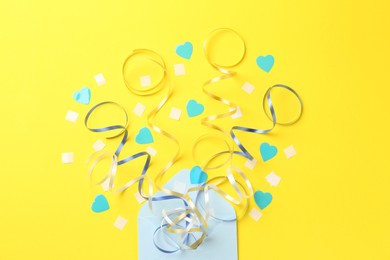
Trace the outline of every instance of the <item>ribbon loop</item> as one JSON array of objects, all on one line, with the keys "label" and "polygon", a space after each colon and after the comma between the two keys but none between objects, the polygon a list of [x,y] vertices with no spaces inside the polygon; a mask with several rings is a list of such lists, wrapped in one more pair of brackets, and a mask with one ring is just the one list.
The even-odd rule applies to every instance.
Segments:
[{"label": "ribbon loop", "polygon": [[[263,98],[263,110],[272,123],[272,127],[268,129],[258,129],[241,126],[233,126],[230,130],[230,134],[221,127],[211,122],[236,114],[238,106],[232,102],[209,91],[207,87],[212,84],[235,77],[236,72],[229,70],[242,62],[246,54],[245,40],[235,31],[227,28],[220,28],[211,32],[204,41],[204,52],[207,60],[211,66],[222,74],[206,81],[202,87],[202,92],[211,98],[228,106],[231,111],[221,114],[211,115],[201,119],[201,124],[217,131],[228,137],[228,141],[222,138],[217,138],[226,144],[226,149],[211,156],[204,161],[200,161],[195,154],[196,147],[207,138],[215,138],[210,135],[200,136],[195,142],[192,148],[193,159],[205,172],[221,168],[226,165],[226,174],[209,179],[205,184],[189,188],[185,195],[166,188],[161,184],[164,174],[179,160],[181,153],[180,143],[173,134],[167,132],[153,122],[159,112],[172,96],[173,90],[164,59],[154,51],[146,49],[136,49],[125,59],[122,69],[123,80],[127,88],[134,94],[140,96],[152,95],[162,90],[164,86],[168,84],[167,92],[159,103],[147,116],[147,123],[150,128],[174,142],[177,147],[177,151],[171,160],[158,172],[153,180],[146,175],[151,162],[151,156],[146,152],[142,151],[122,159],[121,152],[127,142],[129,121],[127,111],[120,105],[111,101],[102,102],[92,107],[86,115],[84,122],[85,126],[89,131],[99,133],[115,131],[120,132],[105,138],[110,139],[123,136],[115,152],[100,151],[92,154],[88,160],[91,164],[89,168],[89,175],[92,184],[92,178],[95,168],[99,162],[107,158],[111,159],[110,167],[105,176],[95,184],[100,185],[107,181],[109,182],[109,190],[114,193],[122,193],[138,182],[138,191],[143,198],[148,201],[149,209],[153,211],[152,203],[173,200],[179,200],[179,205],[174,208],[163,208],[159,214],[161,218],[161,225],[154,230],[153,243],[157,249],[165,253],[173,253],[183,250],[196,250],[206,238],[209,230],[208,222],[209,218],[221,221],[234,221],[243,217],[247,212],[249,205],[249,200],[253,195],[253,186],[243,171],[233,164],[233,156],[237,155],[249,159],[253,159],[253,157],[235,135],[235,131],[242,131],[250,133],[265,134],[273,130],[276,125],[291,125],[298,121],[302,115],[303,107],[300,96],[291,88],[281,84],[277,84],[269,88]],[[222,65],[211,59],[210,52],[210,43],[219,33],[232,33],[239,38],[243,46],[243,52],[237,61],[227,65]],[[281,88],[290,92],[298,99],[300,106],[299,112],[295,118],[286,122],[278,122],[271,96],[272,89]],[[162,72],[162,77],[149,87],[140,88],[133,84],[130,76],[131,65],[137,58],[149,61],[156,65]],[[89,126],[89,120],[95,110],[105,105],[113,105],[119,107],[125,115],[125,124],[116,124],[97,128]],[[140,174],[131,179],[121,186],[114,189],[114,183],[117,176],[118,167],[142,157],[146,159]],[[218,194],[236,207],[242,206],[240,213],[233,216],[219,216],[212,211],[210,200],[212,191]],[[210,166],[211,163],[222,155],[228,155],[226,161],[215,166]],[[231,195],[222,189],[225,183],[235,191]],[[157,237],[161,233],[167,245],[162,246]],[[146,180],[148,187],[148,192],[144,195],[143,186]],[[154,195],[153,186],[164,195]],[[234,142],[238,145],[241,151],[234,151]],[[190,196],[193,192],[197,192],[195,198]]]},{"label": "ribbon loop", "polygon": [[[271,128],[265,129],[259,129],[251,128],[240,126],[233,126],[231,129],[230,134],[232,138],[237,145],[246,156],[252,160],[254,158],[239,140],[237,136],[235,135],[234,130],[242,131],[250,133],[261,134],[266,134],[270,132],[274,129],[276,125],[291,125],[297,122],[301,118],[303,111],[303,104],[301,99],[297,92],[291,88],[285,85],[277,84],[270,87],[266,92],[263,98],[263,109],[268,118],[271,120],[272,124]],[[291,93],[296,97],[299,103],[300,108],[298,113],[296,117],[290,121],[286,122],[278,122],[271,96],[272,89],[280,88],[288,90]],[[268,115],[267,110],[266,103],[270,112],[271,116]]]}]

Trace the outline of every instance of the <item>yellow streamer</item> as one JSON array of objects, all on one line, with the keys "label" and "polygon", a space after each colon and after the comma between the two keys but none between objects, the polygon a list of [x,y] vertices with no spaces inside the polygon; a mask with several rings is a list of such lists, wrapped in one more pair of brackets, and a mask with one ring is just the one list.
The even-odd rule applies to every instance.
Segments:
[{"label": "yellow streamer", "polygon": [[[222,97],[216,95],[207,89],[208,85],[232,78],[236,75],[236,71],[231,71],[230,69],[240,64],[244,59],[246,52],[245,42],[239,33],[229,28],[220,28],[211,32],[205,40],[203,46],[205,55],[207,60],[212,67],[223,74],[206,81],[203,85],[202,89],[205,94],[211,98],[228,106],[232,109],[229,112],[205,117],[201,121],[202,124],[210,128],[221,132],[231,140],[231,144],[221,138],[226,145],[228,149],[227,151],[218,153],[210,157],[204,164],[199,162],[195,155],[196,148],[201,142],[207,138],[211,138],[210,135],[205,135],[200,137],[195,141],[192,152],[194,160],[204,170],[212,170],[220,168],[229,163],[226,176],[218,176],[208,180],[204,188],[205,194],[205,199],[207,204],[208,197],[207,194],[208,190],[213,190],[219,194],[228,201],[236,205],[244,204],[244,210],[238,215],[238,219],[244,216],[248,208],[248,200],[253,194],[253,189],[249,180],[241,170],[232,164],[232,162],[234,151],[234,142],[226,131],[222,128],[210,122],[222,118],[231,116],[237,112],[237,105],[230,101]],[[242,43],[244,48],[243,54],[237,61],[230,65],[222,65],[212,60],[209,50],[210,43],[219,33],[232,33],[238,36]],[[227,181],[228,181],[235,191],[237,195],[237,199],[222,190],[217,186],[222,184]],[[213,167],[207,167],[214,159],[228,152],[229,156],[225,162]],[[248,193],[244,188],[244,185],[237,181],[232,172],[233,168],[243,179],[248,189]],[[245,191],[243,193],[239,188],[239,186]],[[211,184],[217,180],[218,184]]]},{"label": "yellow streamer", "polygon": [[[147,117],[148,124],[153,130],[170,139],[177,145],[177,151],[174,156],[157,175],[154,180],[157,189],[169,195],[170,195],[185,199],[191,210],[204,227],[204,230],[199,229],[177,228],[171,228],[183,219],[182,217],[178,217],[170,221],[166,229],[170,232],[179,234],[191,232],[201,232],[202,236],[189,246],[189,249],[195,249],[202,243],[206,236],[208,226],[206,221],[196,207],[195,203],[193,202],[188,193],[183,195],[183,194],[164,188],[160,183],[164,174],[165,174],[180,157],[181,152],[180,145],[177,139],[171,134],[157,126],[153,121],[158,113],[167,102],[173,93],[172,85],[168,79],[168,75],[165,63],[161,56],[153,51],[144,49],[133,50],[133,53],[128,56],[123,65],[122,73],[123,75],[125,84],[130,91],[137,95],[151,95],[161,90],[162,86],[167,82],[170,84],[166,95],[155,108],[151,111]],[[144,90],[135,88],[126,76],[126,68],[134,57],[142,54],[148,56],[146,59],[158,65],[163,71],[163,76],[159,82]],[[186,210],[179,216],[186,216],[189,212]],[[150,208],[151,208],[152,198],[148,198]],[[167,219],[168,215],[163,216]]]}]

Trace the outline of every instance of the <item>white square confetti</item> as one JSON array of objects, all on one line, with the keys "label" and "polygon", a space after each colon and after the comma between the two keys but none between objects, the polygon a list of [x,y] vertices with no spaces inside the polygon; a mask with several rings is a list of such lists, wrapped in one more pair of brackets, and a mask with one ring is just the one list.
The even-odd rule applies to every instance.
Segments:
[{"label": "white square confetti", "polygon": [[146,152],[152,156],[155,156],[157,153],[157,149],[156,151],[153,147],[149,146],[148,146],[146,150]]},{"label": "white square confetti", "polygon": [[69,109],[66,115],[65,120],[75,123],[76,122],[79,115],[78,113],[70,110]]},{"label": "white square confetti", "polygon": [[73,163],[74,161],[74,156],[73,152],[69,152],[65,153],[62,153],[62,163],[67,164]]},{"label": "white square confetti", "polygon": [[174,64],[174,69],[176,76],[178,76],[185,75],[186,73],[184,64]]},{"label": "white square confetti", "polygon": [[134,195],[136,199],[139,204],[143,203],[145,200],[141,195],[139,192],[136,192]]},{"label": "white square confetti", "polygon": [[107,82],[106,81],[102,73],[95,75],[94,78],[96,82],[98,85],[99,86],[103,85]]},{"label": "white square confetti", "polygon": [[114,224],[114,226],[120,230],[122,230],[125,226],[127,224],[128,220],[120,216],[118,216]]},{"label": "white square confetti", "polygon": [[251,217],[256,221],[257,221],[261,218],[262,214],[260,211],[255,208],[254,208],[250,211],[249,216]]},{"label": "white square confetti", "polygon": [[96,141],[92,146],[95,151],[100,151],[105,147],[105,143],[99,139],[99,140]]},{"label": "white square confetti", "polygon": [[[237,107],[236,113],[235,113],[232,115],[231,116],[232,119],[234,119],[242,117],[242,113],[240,107]],[[231,108],[230,107],[229,111],[233,111],[235,109]]]},{"label": "white square confetti", "polygon": [[296,155],[296,152],[293,146],[291,144],[290,146],[284,149],[284,152],[285,154],[288,159]]},{"label": "white square confetti", "polygon": [[141,117],[144,112],[146,108],[143,104],[139,103],[137,103],[133,111],[133,113],[134,113],[139,116]]},{"label": "white square confetti", "polygon": [[173,191],[183,194],[185,194],[185,193],[187,190],[186,183],[181,182],[177,181],[176,180],[173,187]]},{"label": "white square confetti", "polygon": [[255,87],[249,83],[247,82],[246,81],[242,87],[243,90],[249,94],[250,94],[254,91]]},{"label": "white square confetti", "polygon": [[173,106],[169,116],[170,118],[176,120],[180,120],[181,113],[182,113],[181,109],[179,109],[174,107]]},{"label": "white square confetti", "polygon": [[101,184],[102,187],[105,192],[109,190],[109,188],[110,178],[109,178]]},{"label": "white square confetti", "polygon": [[151,79],[149,75],[144,76],[140,77],[141,86],[143,87],[147,87],[151,85]]},{"label": "white square confetti", "polygon": [[253,170],[256,164],[257,164],[257,160],[255,158],[251,160],[249,159],[245,162],[244,166],[251,170]]},{"label": "white square confetti", "polygon": [[277,186],[279,183],[281,179],[282,178],[278,176],[273,172],[272,172],[265,177],[268,182],[269,182],[271,186]]}]

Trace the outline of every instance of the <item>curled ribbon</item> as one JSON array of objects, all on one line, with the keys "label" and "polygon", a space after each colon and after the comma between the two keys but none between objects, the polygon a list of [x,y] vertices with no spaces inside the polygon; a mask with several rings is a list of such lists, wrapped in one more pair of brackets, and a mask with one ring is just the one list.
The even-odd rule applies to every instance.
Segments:
[{"label": "curled ribbon", "polygon": [[[137,95],[150,95],[154,94],[162,89],[163,85],[168,81],[168,75],[166,65],[162,57],[154,51],[145,49],[137,49],[132,52],[127,58],[124,62],[122,72],[125,84],[130,91]],[[139,89],[134,86],[129,80],[126,73],[126,68],[134,58],[141,55],[148,58],[143,58],[154,63],[163,71],[163,76],[156,84],[144,89]],[[155,131],[171,140],[176,144],[178,149],[174,156],[160,172],[156,175],[154,182],[158,190],[159,190],[172,195],[179,196],[182,194],[170,191],[162,187],[159,182],[160,182],[164,174],[180,157],[181,152],[180,145],[177,139],[171,134],[157,126],[153,121],[153,120],[172,95],[173,91],[172,86],[169,81],[169,87],[167,93],[157,106],[151,111],[147,117],[147,121],[149,126]]]},{"label": "curled ribbon", "polygon": [[[206,81],[203,85],[202,90],[209,97],[230,107],[232,110],[226,113],[208,116],[201,120],[202,124],[210,128],[218,131],[228,136],[230,135],[222,128],[210,122],[236,114],[238,106],[232,102],[222,97],[216,95],[207,89],[209,85],[234,77],[237,72],[229,70],[234,67],[235,67],[241,63],[245,57],[246,51],[245,41],[240,34],[233,30],[228,28],[220,28],[211,32],[205,40],[203,47],[206,59],[212,67],[223,74]],[[228,148],[227,150],[213,155],[204,163],[200,163],[195,154],[196,147],[205,139],[210,137],[209,135],[205,135],[198,138],[195,142],[192,153],[195,161],[204,171],[217,169],[229,163],[231,164],[227,167],[226,176],[219,176],[209,179],[203,188],[205,202],[207,203],[209,199],[208,192],[209,190],[213,190],[225,199],[233,204],[238,205],[244,203],[244,208],[237,218],[238,220],[245,215],[249,205],[248,200],[253,194],[253,189],[249,180],[241,169],[233,165],[232,159],[234,154],[247,157],[245,154],[235,151],[233,145],[234,143],[232,139],[232,144],[221,138]],[[241,40],[244,50],[242,55],[235,63],[228,65],[221,65],[211,59],[209,48],[210,43],[219,33],[233,33]],[[232,186],[238,198],[235,198],[218,187],[227,181]],[[229,155],[226,161],[214,167],[207,167],[210,163],[223,154],[229,154]],[[233,171],[237,172],[244,181],[246,185],[245,186],[235,179]],[[224,221],[231,221],[235,219],[225,219],[215,216],[210,217]],[[206,209],[206,215],[210,214]]]},{"label": "curled ribbon", "polygon": [[[153,181],[147,175],[151,160],[151,156],[145,152],[140,152],[122,159],[118,159],[123,148],[127,141],[128,133],[128,116],[124,108],[115,102],[108,101],[97,104],[87,113],[84,121],[86,128],[93,132],[101,132],[120,131],[105,138],[110,139],[123,136],[114,154],[104,151],[93,153],[88,161],[92,161],[89,171],[91,183],[94,169],[99,162],[106,158],[111,158],[111,165],[105,177],[95,184],[99,185],[109,180],[109,190],[115,193],[122,193],[134,184],[138,182],[138,191],[144,199],[148,200],[149,208],[153,209],[152,202],[159,202],[169,200],[179,200],[183,205],[173,209],[163,209],[161,213],[162,218],[160,226],[155,230],[153,241],[156,248],[165,253],[172,253],[182,250],[194,250],[202,243],[207,236],[208,230],[208,219],[211,218],[222,221],[233,221],[242,217],[246,214],[249,204],[249,199],[253,194],[253,188],[249,180],[241,169],[233,165],[233,156],[237,155],[253,160],[252,156],[236,137],[234,131],[242,131],[260,134],[269,133],[277,124],[284,125],[289,125],[298,121],[302,113],[302,102],[298,94],[288,86],[280,85],[275,85],[268,89],[263,99],[263,108],[266,114],[273,122],[272,128],[264,130],[235,126],[230,130],[230,134],[220,127],[211,122],[232,115],[237,112],[237,105],[227,99],[217,96],[206,88],[211,84],[234,77],[237,73],[229,69],[241,63],[245,56],[246,50],[245,43],[242,37],[232,29],[220,28],[211,32],[204,42],[204,50],[206,58],[210,65],[223,74],[206,81],[203,85],[202,90],[209,97],[230,107],[231,111],[226,113],[208,116],[200,120],[203,125],[229,136],[232,143],[220,138],[226,144],[227,150],[214,154],[204,162],[200,162],[195,155],[196,148],[199,143],[210,137],[210,135],[201,136],[196,140],[192,149],[194,160],[205,171],[220,168],[227,164],[226,175],[211,178],[205,184],[191,188],[184,194],[164,188],[161,184],[163,176],[180,157],[181,149],[178,140],[171,134],[157,126],[154,121],[158,113],[168,101],[173,92],[172,84],[169,80],[165,62],[161,56],[153,51],[145,49],[134,50],[126,59],[123,65],[122,72],[126,87],[134,94],[142,96],[152,95],[160,91],[167,82],[169,86],[167,93],[157,106],[147,116],[148,125],[155,131],[173,141],[177,146],[177,151],[171,160],[157,174]],[[242,57],[234,64],[225,66],[216,63],[210,58],[209,47],[210,42],[218,33],[227,32],[236,34],[243,43],[244,49]],[[275,88],[283,88],[293,93],[298,99],[300,103],[300,111],[296,119],[285,123],[277,121],[271,97],[271,91]],[[140,88],[131,83],[127,73],[130,64],[136,58],[141,58],[150,61],[162,70],[163,75],[154,85],[144,88]],[[106,105],[115,105],[123,110],[126,120],[124,125],[113,125],[97,128],[90,127],[89,120],[95,110]],[[132,179],[122,186],[114,190],[114,181],[117,174],[117,167],[145,156],[146,158],[141,174]],[[210,193],[211,189],[228,201],[235,205],[244,205],[241,213],[229,218],[215,215],[210,209]],[[173,249],[168,249],[160,245],[156,236],[160,233],[164,234],[164,238],[168,244],[173,245]],[[209,166],[214,160],[225,154],[229,155],[228,159],[221,164],[213,167]],[[219,187],[225,183],[229,183],[233,188],[235,194],[231,195]],[[153,195],[153,183],[164,195],[160,196]],[[148,179],[148,195],[143,194],[144,179]],[[242,152],[234,150],[234,142],[238,145]],[[190,196],[192,192],[198,192],[194,201]],[[178,235],[179,239],[172,238],[171,234]],[[266,110],[268,104],[270,116]],[[236,176],[243,180],[237,180]]]},{"label": "curled ribbon", "polygon": [[[291,125],[295,123],[299,120],[302,115],[303,109],[303,104],[301,99],[297,92],[291,88],[285,85],[280,84],[276,84],[269,88],[266,92],[263,99],[263,109],[268,118],[273,122],[271,128],[265,129],[257,129],[240,126],[233,126],[230,132],[231,137],[238,146],[247,157],[252,160],[253,157],[239,140],[234,132],[235,130],[258,134],[265,134],[270,132],[274,129],[276,125]],[[299,112],[295,118],[290,121],[286,122],[278,122],[277,119],[273,103],[272,102],[271,94],[272,90],[278,88],[285,89],[291,93],[296,97],[299,102],[300,107]],[[267,105],[270,112],[271,116],[267,113]]]},{"label": "curled ribbon", "polygon": [[[237,112],[237,105],[230,101],[214,94],[205,88],[210,84],[219,82],[223,80],[231,78],[235,76],[236,72],[228,70],[240,64],[244,58],[246,53],[245,41],[243,39],[237,32],[231,29],[227,28],[220,28],[211,32],[205,40],[203,47],[206,58],[210,65],[218,71],[222,73],[223,75],[215,77],[207,81],[203,85],[202,90],[205,94],[213,99],[226,105],[233,109],[233,110],[223,114],[213,115],[203,118],[201,122],[204,125],[209,127],[209,128],[217,130],[223,133],[227,134],[225,130],[220,127],[209,122],[212,121],[233,115]],[[218,33],[228,32],[237,35],[242,42],[244,47],[244,51],[243,54],[238,61],[230,65],[221,65],[212,60],[210,56],[209,49],[210,42]]]},{"label": "curled ribbon", "polygon": [[[248,208],[248,200],[253,194],[253,189],[251,183],[242,171],[237,167],[232,164],[232,158],[234,154],[242,156],[251,160],[254,158],[243,145],[236,136],[234,132],[235,130],[263,134],[270,132],[274,128],[276,124],[285,125],[289,125],[293,124],[299,120],[302,114],[302,102],[300,96],[291,88],[285,85],[277,84],[268,89],[263,98],[263,108],[268,118],[272,119],[273,125],[270,129],[263,130],[250,128],[239,126],[234,126],[229,133],[232,139],[242,151],[242,153],[234,150],[233,146],[231,146],[226,142],[228,150],[215,154],[204,164],[207,165],[216,158],[223,154],[229,153],[229,158],[223,163],[212,168],[202,167],[205,170],[209,169],[209,170],[218,168],[230,162],[230,166],[228,166],[226,176],[218,176],[209,180],[205,186],[209,185],[208,189],[212,189],[233,204],[238,205],[244,202],[244,209],[237,219],[239,219],[244,216]],[[224,75],[217,77],[205,82],[202,89],[204,93],[212,98],[229,106],[232,108],[230,112],[218,115],[215,115],[207,117],[202,120],[202,124],[219,131],[223,133],[227,133],[223,129],[210,123],[210,121],[229,116],[233,114],[237,111],[237,107],[234,103],[227,100],[212,93],[206,89],[207,85],[226,79],[233,77],[236,73],[227,69],[238,65],[243,59],[245,55],[245,42],[239,34],[233,30],[225,28],[214,30],[205,41],[204,46],[204,51],[208,62],[216,69],[224,74]],[[222,66],[212,61],[207,48],[210,40],[215,34],[222,32],[230,32],[234,33],[242,40],[244,47],[244,54],[237,62],[229,66]],[[293,120],[289,122],[277,122],[275,112],[271,97],[271,91],[276,88],[281,88],[286,89],[296,96],[300,105],[300,110],[298,116]],[[236,199],[221,190],[218,185],[228,181],[235,191],[239,198]],[[233,168],[241,177],[245,181],[246,187],[236,180],[232,172]],[[207,137],[207,135],[199,138],[195,143],[193,150],[193,156],[195,161],[197,162],[194,149],[201,141]],[[268,103],[268,106],[271,116],[269,116],[266,110]],[[217,180],[218,180],[217,185],[209,184]],[[209,199],[205,193],[205,200]],[[221,220],[221,218],[216,218]]]},{"label": "curled ribbon", "polygon": [[[118,134],[111,136],[105,138],[110,139],[123,135],[122,139],[114,154],[106,151],[102,151],[96,152],[90,156],[86,163],[88,163],[93,159],[89,169],[89,174],[91,181],[92,179],[93,173],[96,166],[100,161],[106,158],[111,158],[111,165],[109,170],[104,178],[96,184],[100,185],[108,180],[109,182],[109,190],[114,193],[120,193],[124,191],[135,183],[139,183],[138,187],[138,191],[142,194],[142,187],[144,178],[146,178],[146,173],[148,168],[150,164],[151,158],[149,154],[145,152],[140,152],[133,155],[127,157],[121,160],[117,160],[123,148],[127,141],[128,133],[127,129],[128,125],[128,115],[125,109],[120,105],[114,102],[106,101],[107,102],[102,102],[92,107],[86,115],[84,122],[87,129],[93,132],[107,132],[115,130],[121,130]],[[88,123],[91,116],[95,110],[106,105],[113,105],[118,107],[122,110],[125,115],[126,120],[125,125],[114,125],[97,128],[91,128]],[[140,175],[132,179],[125,184],[121,187],[115,190],[113,188],[117,170],[117,167],[124,164],[144,156],[146,156],[146,160]],[[149,196],[152,197],[153,195],[153,189],[152,184],[153,183],[149,182]]]},{"label": "curled ribbon", "polygon": [[[195,249],[202,243],[206,236],[208,228],[207,223],[207,219],[203,217],[196,207],[196,203],[192,201],[188,193],[199,189],[192,189],[186,194],[182,194],[164,188],[157,184],[161,179],[163,175],[175,162],[179,158],[180,152],[180,147],[179,143],[174,136],[163,130],[152,122],[154,118],[172,94],[172,88],[170,86],[167,94],[154,110],[147,117],[149,126],[157,132],[167,137],[175,142],[178,146],[178,150],[174,157],[157,175],[154,182],[158,189],[168,195],[158,196],[153,196],[153,181],[146,174],[150,164],[151,158],[149,154],[145,152],[140,152],[120,160],[118,158],[123,148],[127,141],[128,133],[128,115],[125,109],[120,105],[114,102],[108,101],[99,103],[90,109],[85,118],[84,123],[87,129],[93,132],[101,132],[120,131],[116,134],[105,138],[112,139],[123,135],[118,147],[114,153],[103,151],[97,152],[91,155],[87,162],[92,161],[89,170],[89,174],[91,181],[96,165],[102,160],[106,158],[111,158],[111,166],[105,177],[95,184],[99,185],[109,180],[109,190],[114,193],[122,193],[135,183],[138,183],[138,191],[144,199],[148,200],[149,207],[152,211],[152,202],[171,200],[181,200],[184,206],[178,208],[173,211],[164,209],[162,213],[163,219],[166,223],[156,230],[157,233],[160,230],[171,233],[180,234],[183,239],[179,244],[178,249],[169,251],[162,248],[155,242],[156,247],[160,250],[167,253],[172,253],[178,250],[186,250]],[[143,50],[135,50],[125,61],[123,68],[123,74],[126,86],[137,95],[151,95],[159,91],[162,87],[167,79],[167,75],[165,63],[161,57],[153,51],[141,49]],[[147,55],[146,59],[151,61],[158,65],[163,71],[163,76],[157,84],[146,89],[138,89],[132,86],[128,80],[125,73],[127,64],[137,55]],[[119,124],[96,128],[90,126],[89,121],[95,110],[107,105],[113,105],[119,107],[124,113],[126,120],[124,125]],[[146,161],[143,167],[141,174],[132,179],[121,187],[114,190],[114,183],[117,172],[117,167],[136,159],[146,155]],[[148,179],[149,183],[148,196],[143,193],[143,187],[144,179]],[[195,237],[194,233],[201,234]],[[180,224],[184,221],[184,225]]]},{"label": "curled ribbon", "polygon": [[[141,194],[146,199],[151,203],[151,201],[161,201],[173,199],[179,199],[183,201],[184,206],[175,210],[174,213],[163,211],[163,219],[167,222],[156,230],[155,234],[160,230],[167,230],[169,233],[180,234],[183,238],[182,242],[178,244],[178,249],[172,250],[166,250],[162,248],[154,241],[156,248],[166,253],[172,253],[181,250],[196,249],[202,243],[206,236],[208,227],[206,220],[198,210],[188,193],[193,191],[191,190],[186,194],[182,194],[165,188],[160,184],[163,176],[180,157],[181,151],[179,142],[174,136],[156,125],[153,120],[172,95],[173,91],[172,86],[169,82],[169,87],[166,95],[155,108],[151,111],[147,117],[148,125],[155,131],[170,139],[177,145],[178,149],[174,156],[156,176],[154,182],[158,190],[168,195],[165,196],[155,197],[151,199]],[[130,91],[138,95],[150,95],[159,91],[165,82],[169,81],[165,62],[160,55],[153,51],[144,49],[134,50],[125,61],[122,70],[125,83]],[[163,76],[157,84],[145,90],[140,90],[133,86],[127,78],[126,72],[126,68],[133,58],[138,55],[148,56],[147,60],[151,61],[158,65],[163,71]],[[201,233],[200,237],[195,239],[191,244],[190,237],[196,238],[192,233]],[[180,225],[181,221],[185,221],[185,225]],[[197,226],[194,224],[196,219]]]}]

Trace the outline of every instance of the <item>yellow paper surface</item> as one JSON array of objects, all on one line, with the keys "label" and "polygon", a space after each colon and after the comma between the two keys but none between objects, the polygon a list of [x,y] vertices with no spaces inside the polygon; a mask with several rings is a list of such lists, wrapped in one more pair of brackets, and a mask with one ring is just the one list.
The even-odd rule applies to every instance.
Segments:
[{"label": "yellow paper surface", "polygon": [[[261,99],[267,88],[276,83],[287,84],[300,93],[306,107],[300,123],[290,127],[277,127],[271,136],[262,136],[240,133],[240,137],[260,162],[248,175],[255,187],[273,193],[274,199],[257,223],[247,216],[238,223],[239,259],[390,259],[389,219],[390,189],[388,150],[390,145],[388,116],[389,108],[389,7],[387,1],[255,1],[71,1],[1,1],[0,6],[0,67],[1,81],[0,110],[1,118],[0,259],[137,259],[137,217],[139,206],[134,197],[135,187],[122,196],[107,195],[111,209],[105,213],[95,214],[90,209],[94,196],[103,191],[89,186],[85,159],[93,152],[92,145],[98,138],[104,140],[108,150],[114,150],[119,140],[106,141],[101,135],[88,132],[81,122],[90,107],[76,103],[72,98],[73,92],[87,85],[92,91],[92,104],[106,100],[117,101],[126,108],[131,118],[129,143],[123,151],[124,156],[147,148],[134,143],[134,137],[139,129],[146,124],[145,116],[140,118],[131,113],[138,101],[147,106],[146,114],[163,96],[164,90],[151,98],[140,98],[130,93],[124,85],[121,74],[122,63],[134,48],[147,48],[155,50],[165,58],[169,72],[173,76],[173,64],[184,63],[187,74],[180,77],[172,76],[175,90],[174,95],[156,119],[156,123],[177,136],[183,147],[183,157],[167,175],[166,180],[180,169],[192,167],[191,147],[195,139],[209,130],[200,125],[200,116],[189,120],[185,111],[185,103],[192,98],[206,105],[204,115],[228,111],[227,107],[202,94],[201,87],[205,81],[218,74],[205,60],[202,48],[203,41],[209,32],[220,27],[229,27],[240,32],[247,43],[247,57],[237,69],[237,77],[209,88],[241,106],[244,117],[236,120],[224,119],[217,123],[226,127],[235,124],[263,128],[270,126],[261,109]],[[172,142],[153,132],[155,142],[152,146],[158,151],[151,169],[155,174],[175,152]],[[280,148],[277,157],[266,163],[261,163],[258,147],[265,140]],[[223,43],[214,48],[216,57],[234,58],[240,46],[233,42]],[[189,62],[174,54],[176,45],[190,40],[195,47]],[[269,74],[256,67],[256,56],[274,54],[275,65]],[[282,178],[278,187],[271,187],[264,178],[272,171]],[[61,152],[74,152],[75,164],[62,165]],[[122,232],[112,226],[118,215],[129,220]],[[180,122],[167,118],[173,106],[183,110]],[[76,124],[63,120],[69,109],[81,114]],[[293,144],[298,154],[289,160],[284,157],[283,149]],[[243,92],[241,87],[246,80],[257,87],[251,96]],[[102,72],[108,83],[98,87],[92,76]],[[121,114],[106,116],[98,120],[121,120]],[[137,175],[139,167],[128,166],[127,174]]]}]

